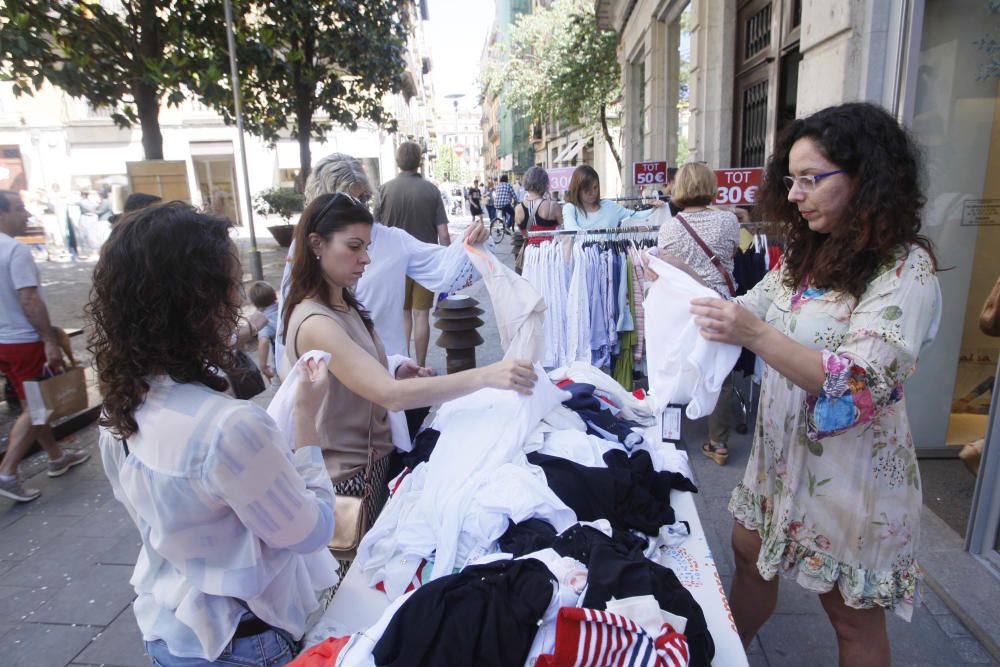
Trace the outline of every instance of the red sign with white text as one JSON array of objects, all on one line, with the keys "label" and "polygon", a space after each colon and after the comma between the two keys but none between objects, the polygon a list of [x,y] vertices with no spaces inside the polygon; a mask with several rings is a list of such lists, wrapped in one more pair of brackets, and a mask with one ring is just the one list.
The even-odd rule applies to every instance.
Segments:
[{"label": "red sign with white text", "polygon": [[755,203],[756,193],[762,181],[763,168],[743,168],[741,169],[721,169],[715,170],[718,183],[717,195],[714,204],[719,205],[751,205]]},{"label": "red sign with white text", "polygon": [[667,181],[667,163],[663,161],[657,162],[635,162],[633,166],[633,184],[643,186],[666,185]]},{"label": "red sign with white text", "polygon": [[550,191],[555,192],[562,192],[568,190],[572,175],[576,168],[574,167],[564,167],[560,168],[553,168],[545,170],[549,177],[549,181]]}]

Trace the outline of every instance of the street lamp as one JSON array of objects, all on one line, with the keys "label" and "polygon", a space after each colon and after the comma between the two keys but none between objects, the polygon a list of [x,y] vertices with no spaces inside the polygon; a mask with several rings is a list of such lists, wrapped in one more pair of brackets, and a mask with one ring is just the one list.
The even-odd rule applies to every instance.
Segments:
[{"label": "street lamp", "polygon": [[224,8],[227,27],[227,37],[233,89],[233,95],[238,138],[244,182],[245,209],[249,227],[251,244],[250,251],[251,267],[254,280],[263,280],[262,261],[261,254],[257,246],[253,217],[253,212],[245,145],[240,87],[239,77],[237,64],[232,12],[230,0],[224,0]]}]

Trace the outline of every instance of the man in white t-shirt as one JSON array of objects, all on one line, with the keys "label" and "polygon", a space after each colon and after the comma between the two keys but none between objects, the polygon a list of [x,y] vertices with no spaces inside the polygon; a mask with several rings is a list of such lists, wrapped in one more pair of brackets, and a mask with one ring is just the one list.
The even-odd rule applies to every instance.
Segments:
[{"label": "man in white t-shirt", "polygon": [[[54,373],[63,367],[63,356],[53,331],[46,306],[41,294],[39,275],[29,248],[12,237],[24,234],[29,216],[19,195],[15,192],[0,190],[0,371],[11,384],[21,401],[25,401],[23,382],[40,377],[46,364]],[[47,425],[32,425],[26,408],[12,426],[7,450],[0,464],[0,495],[22,503],[34,500],[42,493],[36,489],[24,489],[17,475],[17,466],[37,440],[49,456],[48,475],[56,478],[89,458],[87,452],[62,450],[55,441],[51,428]]]}]

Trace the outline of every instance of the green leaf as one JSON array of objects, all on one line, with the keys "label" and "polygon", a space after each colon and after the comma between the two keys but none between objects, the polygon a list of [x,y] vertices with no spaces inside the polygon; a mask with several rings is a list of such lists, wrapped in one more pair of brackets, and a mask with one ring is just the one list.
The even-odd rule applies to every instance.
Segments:
[{"label": "green leaf", "polygon": [[822,444],[816,441],[809,440],[807,446],[810,453],[816,456],[822,456],[823,452],[823,448]]},{"label": "green leaf", "polygon": [[896,305],[892,305],[885,308],[882,312],[882,317],[887,320],[894,321],[900,319],[903,313],[902,308]]}]

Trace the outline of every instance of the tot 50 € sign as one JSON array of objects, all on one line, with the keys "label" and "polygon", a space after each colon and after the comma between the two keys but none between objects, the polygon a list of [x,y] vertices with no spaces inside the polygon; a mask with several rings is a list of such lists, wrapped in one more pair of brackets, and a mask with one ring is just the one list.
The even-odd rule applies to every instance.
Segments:
[{"label": "tot 50 \u20ac sign", "polygon": [[750,205],[755,203],[756,193],[762,181],[763,168],[744,168],[742,169],[723,169],[715,170],[718,183],[717,196],[713,203],[717,205]]},{"label": "tot 50 \u20ac sign", "polygon": [[634,185],[666,185],[667,179],[667,162],[659,161],[661,162],[636,162],[633,166],[633,181]]}]

